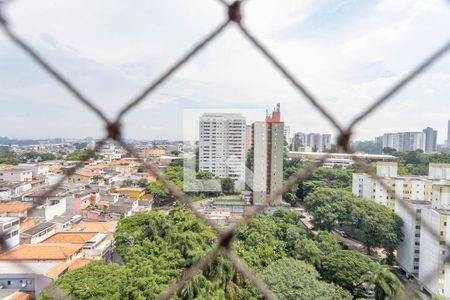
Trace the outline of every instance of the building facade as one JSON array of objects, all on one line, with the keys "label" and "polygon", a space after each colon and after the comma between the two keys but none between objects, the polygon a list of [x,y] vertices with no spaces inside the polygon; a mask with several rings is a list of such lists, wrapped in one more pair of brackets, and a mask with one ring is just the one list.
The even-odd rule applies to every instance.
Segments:
[{"label": "building facade", "polygon": [[222,114],[211,113],[201,115],[200,120],[199,159],[199,169],[202,171],[207,171],[220,178],[233,178],[242,188],[245,181],[245,151],[246,121],[245,117],[240,114],[220,113]]},{"label": "building facade", "polygon": [[437,151],[437,131],[430,127],[428,127],[423,130],[424,138],[424,151],[427,153],[433,153]]},{"label": "building facade", "polygon": [[[375,179],[365,174],[353,174],[352,190],[354,194],[394,209],[395,213],[401,217],[403,221],[402,231],[403,239],[397,251],[397,261],[399,265],[408,275],[416,277],[424,289],[431,293],[450,298],[450,267],[446,261],[446,254],[447,248],[450,244],[450,230],[448,225],[450,221],[450,164],[429,164],[429,176],[398,176],[397,171],[397,165],[393,162],[377,163],[377,176],[387,185],[387,189],[382,185],[378,184]],[[396,196],[405,201],[396,201]],[[425,222],[429,226],[424,226]]]},{"label": "building facade", "polygon": [[424,132],[400,132],[398,133],[385,133],[382,138],[382,148],[392,148],[400,152],[407,151],[424,150]]},{"label": "building facade", "polygon": [[[253,204],[257,205],[261,205],[270,197],[271,193],[280,188],[281,188],[283,179],[283,164],[284,142],[284,124],[281,120],[280,105],[278,104],[274,112],[270,116],[266,116],[265,122],[255,122],[253,125],[253,142],[252,146],[253,152],[253,161],[252,165],[253,177]],[[281,203],[281,195],[271,202],[272,205],[277,205]]]},{"label": "building facade", "polygon": [[19,218],[15,217],[0,217],[0,236],[2,240],[0,244],[0,252],[7,250],[14,247],[18,245],[20,241],[20,229],[19,222],[20,224]]}]

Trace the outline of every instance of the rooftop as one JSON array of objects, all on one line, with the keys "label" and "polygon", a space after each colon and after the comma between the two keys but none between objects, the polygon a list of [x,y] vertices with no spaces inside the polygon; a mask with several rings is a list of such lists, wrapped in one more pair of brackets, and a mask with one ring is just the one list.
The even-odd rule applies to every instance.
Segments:
[{"label": "rooftop", "polygon": [[61,216],[58,216],[54,218],[51,220],[50,221],[50,222],[59,223],[66,223],[70,221],[71,221],[73,216],[69,215],[65,215]]},{"label": "rooftop", "polygon": [[16,247],[7,252],[0,256],[0,261],[3,260],[65,260],[69,257],[78,252],[83,246],[83,244],[53,244],[49,243],[47,244],[23,244]]},{"label": "rooftop", "polygon": [[117,221],[109,221],[105,222],[83,222],[76,224],[75,223],[70,231],[73,232],[111,232],[115,231],[115,227],[117,226]]},{"label": "rooftop", "polygon": [[46,240],[41,243],[57,243],[80,244],[84,244],[87,242],[97,234],[94,232],[59,232],[50,237]]},{"label": "rooftop", "polygon": [[239,200],[225,199],[217,199],[213,200],[213,202],[214,205],[218,205],[229,206],[238,205],[242,206],[245,205],[245,201],[243,200],[237,199]]},{"label": "rooftop", "polygon": [[54,223],[46,222],[39,224],[30,228],[23,232],[23,234],[26,234],[32,236],[55,225]]},{"label": "rooftop", "polygon": [[19,219],[16,217],[0,217],[0,224],[4,223],[8,223],[14,221]]},{"label": "rooftop", "polygon": [[34,206],[30,203],[0,203],[0,212],[13,213],[18,213],[26,211]]},{"label": "rooftop", "polygon": [[74,173],[76,174],[74,175],[79,175],[88,177],[92,177],[99,176],[99,174],[89,171],[78,171]]}]

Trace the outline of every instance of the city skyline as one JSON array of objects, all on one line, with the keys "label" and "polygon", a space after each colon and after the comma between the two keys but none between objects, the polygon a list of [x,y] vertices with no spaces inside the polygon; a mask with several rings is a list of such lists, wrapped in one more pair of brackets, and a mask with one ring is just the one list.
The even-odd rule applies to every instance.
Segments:
[{"label": "city skyline", "polygon": [[[244,22],[339,121],[345,124],[444,42],[447,37],[444,32],[432,29],[450,27],[449,9],[445,1],[393,1],[382,0],[373,2],[349,1],[335,3],[307,1],[281,6],[274,1],[249,2],[244,5]],[[55,3],[45,0],[38,3],[31,1],[10,2],[4,11],[14,30],[32,45],[87,96],[111,116],[225,17],[223,8],[214,1],[204,0],[190,4],[168,1],[153,10],[155,3],[139,3],[137,9],[118,1],[96,1],[88,9],[74,1]],[[149,139],[182,139],[182,111],[187,108],[266,108],[277,102],[281,102],[285,122],[291,126],[291,132],[300,131],[329,132],[336,137],[336,132],[248,43],[232,26],[222,35],[178,72],[163,86],[124,118],[124,138]],[[3,107],[0,116],[8,125],[0,135],[16,138],[38,138],[54,136],[77,137],[86,136],[101,137],[104,133],[103,125],[94,115],[77,102],[4,37],[0,34],[0,97]],[[443,143],[450,112],[448,106],[450,59],[447,55],[356,128],[355,140],[371,140],[381,132],[406,131],[414,128],[421,129],[430,126],[438,131],[438,143]]]}]

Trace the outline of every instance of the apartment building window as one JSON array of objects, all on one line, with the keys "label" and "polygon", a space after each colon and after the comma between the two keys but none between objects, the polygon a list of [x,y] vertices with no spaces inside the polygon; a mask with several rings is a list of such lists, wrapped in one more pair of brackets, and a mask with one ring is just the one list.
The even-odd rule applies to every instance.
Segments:
[{"label": "apartment building window", "polygon": [[444,231],[440,231],[440,235],[443,236],[444,236]]},{"label": "apartment building window", "polygon": [[418,270],[419,268],[419,266],[414,266],[414,270]]},{"label": "apartment building window", "polygon": [[416,225],[415,227],[416,229],[420,229],[422,227],[420,225]]},{"label": "apartment building window", "polygon": [[447,222],[443,222],[443,226],[447,226]]},{"label": "apartment building window", "polygon": [[418,233],[414,235],[416,236],[414,237],[420,237],[420,234]]},{"label": "apartment building window", "polygon": [[421,244],[419,242],[415,242],[415,246],[419,246]]},{"label": "apartment building window", "polygon": [[419,258],[414,258],[414,262],[419,262]]},{"label": "apartment building window", "polygon": [[416,209],[416,213],[421,213],[421,209]]},{"label": "apartment building window", "polygon": [[418,254],[419,252],[420,254],[420,250],[415,250],[414,253]]}]

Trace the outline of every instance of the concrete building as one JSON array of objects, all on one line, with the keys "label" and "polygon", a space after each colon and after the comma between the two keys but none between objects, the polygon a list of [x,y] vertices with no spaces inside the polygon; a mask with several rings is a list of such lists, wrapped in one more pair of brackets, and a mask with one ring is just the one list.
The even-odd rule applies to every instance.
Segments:
[{"label": "concrete building", "polygon": [[306,134],[301,132],[297,132],[294,136],[292,143],[292,150],[298,152],[323,152],[331,150],[331,141],[332,137],[331,134],[311,133]]},{"label": "concrete building", "polygon": [[[279,103],[271,116],[266,116],[265,122],[254,122],[252,131],[253,141],[252,147],[253,151],[253,161],[252,165],[253,177],[252,183],[253,193],[253,204],[259,205],[265,202],[273,191],[281,188],[283,177],[283,163],[284,141],[284,124],[281,120],[280,109]],[[271,205],[277,205],[281,203],[281,195],[272,201]]]},{"label": "concrete building", "polygon": [[[405,204],[397,203],[395,205],[395,212],[404,222],[402,227],[403,239],[397,250],[397,263],[407,274],[412,275],[417,278],[419,277],[420,250],[420,246],[422,223],[422,212],[431,207],[430,201],[418,200],[409,200],[403,203]],[[412,211],[416,213],[411,213]]]},{"label": "concrete building", "polygon": [[436,185],[442,184],[443,179],[445,184],[450,184],[444,180],[449,180],[450,164],[429,164],[429,176],[399,176],[397,173],[397,163],[393,162],[377,162],[377,175],[382,177],[384,184],[388,186],[388,190],[376,180],[369,175],[364,173],[353,173],[352,191],[356,195],[366,199],[371,200],[395,210],[395,194],[405,200],[422,200],[431,201],[433,188]]},{"label": "concrete building", "polygon": [[0,181],[13,182],[27,182],[32,181],[32,170],[26,169],[14,168],[10,168],[12,169],[4,169],[0,170]]},{"label": "concrete building", "polygon": [[0,256],[0,287],[6,289],[15,289],[33,294],[36,299],[43,288],[47,287],[50,283],[75,266],[75,264],[79,265],[79,259],[82,255],[82,250],[83,244],[27,244],[20,245],[8,251]]},{"label": "concrete building", "polygon": [[26,218],[28,215],[28,211],[32,209],[34,205],[30,203],[0,203],[0,217],[13,217]]},{"label": "concrete building", "polygon": [[428,127],[423,130],[424,138],[424,152],[429,153],[433,153],[437,151],[437,131],[431,128],[432,127]]},{"label": "concrete building", "polygon": [[[450,267],[446,262],[446,254],[447,248],[450,244],[450,230],[448,225],[450,213],[450,182],[448,178],[448,170],[450,170],[450,164],[429,164],[429,176],[398,176],[396,163],[390,162],[385,162],[377,164],[377,174],[387,186],[387,190],[373,178],[364,174],[353,174],[352,190],[354,194],[387,206],[394,209],[397,215],[401,217],[404,223],[402,229],[403,239],[399,246],[397,253],[397,260],[400,267],[410,275],[416,277],[420,283],[428,292],[450,298]],[[401,198],[406,201],[395,201],[395,195]],[[424,226],[425,222],[430,227]]]},{"label": "concrete building", "polygon": [[322,134],[322,140],[321,147],[322,145],[321,151],[323,152],[331,150],[331,143],[332,135],[330,134]]},{"label": "concrete building", "polygon": [[235,180],[240,188],[243,188],[245,180],[245,163],[246,121],[245,117],[240,114],[220,113],[208,113],[201,116],[199,124],[200,128],[199,132],[200,136],[199,143],[199,170],[209,172],[220,178],[231,178]]},{"label": "concrete building", "polygon": [[2,252],[18,245],[20,241],[19,237],[20,233],[20,222],[19,218],[15,217],[0,217],[0,252]]},{"label": "concrete building", "polygon": [[56,233],[56,226],[54,223],[48,222],[44,222],[46,223],[41,223],[34,226],[26,230],[20,234],[20,242],[23,244],[36,244],[41,242],[45,240]]},{"label": "concrete building", "polygon": [[294,136],[292,142],[292,151],[299,151],[303,152],[307,151],[306,146],[306,134],[305,134],[301,132],[297,132]]},{"label": "concrete building", "polygon": [[450,149],[450,118],[448,121],[447,137],[447,148]]},{"label": "concrete building", "polygon": [[450,180],[450,164],[438,163],[430,163],[429,166],[429,175],[428,175],[430,179],[439,180],[441,179]]},{"label": "concrete building", "polygon": [[407,151],[424,150],[424,132],[400,132],[398,133],[385,133],[382,138],[382,148],[391,148],[395,149],[400,152]]},{"label": "concrete building", "polygon": [[433,186],[433,200],[430,208],[423,210],[421,215],[422,223],[427,222],[431,228],[427,228],[422,226],[420,234],[420,247],[419,270],[418,278],[420,283],[431,293],[441,295],[448,299],[450,296],[450,266],[447,262],[448,252],[448,248],[450,245],[450,183],[441,183]]},{"label": "concrete building", "polygon": [[284,136],[286,143],[287,141],[288,146],[291,145],[292,142],[290,130],[290,126],[286,126],[285,124],[284,129]]},{"label": "concrete building", "polygon": [[166,155],[166,150],[161,148],[142,148],[139,153],[139,156],[143,158],[155,158]]}]

